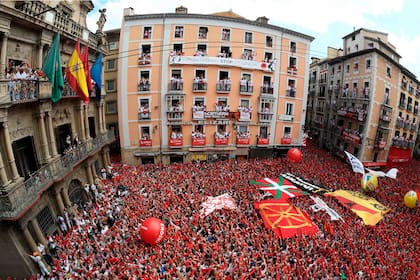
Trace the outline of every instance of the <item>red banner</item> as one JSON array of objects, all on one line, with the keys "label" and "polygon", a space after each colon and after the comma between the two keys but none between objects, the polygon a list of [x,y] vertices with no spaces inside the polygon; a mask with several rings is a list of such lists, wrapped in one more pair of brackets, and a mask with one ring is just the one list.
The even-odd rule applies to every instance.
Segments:
[{"label": "red banner", "polygon": [[281,144],[291,144],[292,143],[292,139],[289,137],[284,137],[282,138],[281,139]]},{"label": "red banner", "polygon": [[183,145],[183,139],[170,139],[169,142],[169,146],[173,147],[175,147],[173,146],[178,147]]},{"label": "red banner", "polygon": [[236,143],[238,145],[249,145],[250,143],[250,139],[248,138],[237,138]]},{"label": "red banner", "polygon": [[265,200],[258,202],[254,202],[255,209],[258,209],[266,228],[273,230],[277,237],[283,238],[283,239],[292,237],[298,234],[314,235],[318,232],[318,228],[310,219],[305,212],[287,202],[280,202],[277,200]]},{"label": "red banner", "polygon": [[228,138],[215,138],[214,141],[215,141],[215,145],[228,145]]},{"label": "red banner", "polygon": [[260,145],[268,145],[269,143],[269,138],[258,138],[257,144]]},{"label": "red banner", "polygon": [[407,149],[394,147],[390,147],[388,157],[388,162],[392,164],[399,163],[406,163],[411,162],[412,158],[412,149]]},{"label": "red banner", "polygon": [[147,147],[152,146],[152,140],[148,139],[150,140],[139,140],[139,146],[142,147]]},{"label": "red banner", "polygon": [[206,139],[204,138],[192,138],[192,146],[205,146],[206,144]]}]

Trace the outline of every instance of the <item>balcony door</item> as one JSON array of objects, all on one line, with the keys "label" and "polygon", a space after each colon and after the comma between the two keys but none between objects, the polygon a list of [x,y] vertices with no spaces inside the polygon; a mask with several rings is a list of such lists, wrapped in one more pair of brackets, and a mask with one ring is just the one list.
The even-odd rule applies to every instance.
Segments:
[{"label": "balcony door", "polygon": [[29,178],[30,174],[38,170],[38,166],[36,153],[35,149],[33,145],[33,136],[29,136],[24,138],[14,141],[12,145],[18,171],[20,176],[25,178],[25,179]]}]

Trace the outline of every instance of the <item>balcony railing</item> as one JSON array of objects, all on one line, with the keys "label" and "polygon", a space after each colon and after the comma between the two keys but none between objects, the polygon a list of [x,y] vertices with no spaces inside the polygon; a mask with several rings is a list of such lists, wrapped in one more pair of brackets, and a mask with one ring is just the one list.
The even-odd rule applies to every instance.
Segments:
[{"label": "balcony railing", "polygon": [[271,121],[273,117],[273,112],[260,112],[258,113],[259,115],[259,122],[271,122]]},{"label": "balcony railing", "polygon": [[207,90],[207,82],[194,82],[193,85],[193,92],[206,92]]},{"label": "balcony railing", "polygon": [[89,156],[90,154],[98,152],[104,145],[109,144],[115,140],[114,130],[110,130],[107,134],[100,135],[89,142],[80,145],[76,148],[71,150],[64,154],[59,158],[49,163],[30,175],[30,177],[25,181],[12,187],[11,190],[7,191],[3,188],[0,195],[0,219],[9,219],[17,217],[20,213],[31,205],[41,193],[45,191],[50,186],[67,174],[73,171],[74,167]]},{"label": "balcony railing", "polygon": [[183,81],[179,80],[179,81],[177,80],[173,80],[175,81],[171,81],[168,85],[168,89],[171,91],[183,91]]},{"label": "balcony railing", "polygon": [[220,82],[216,84],[216,89],[217,93],[229,93],[231,89],[231,84],[229,82],[225,82],[222,80],[220,81],[218,81]]},{"label": "balcony railing", "polygon": [[395,138],[393,139],[392,140],[392,146],[400,148],[413,148],[415,143],[413,140],[409,140],[403,139]]},{"label": "balcony railing", "polygon": [[149,82],[143,83],[144,82],[140,82],[138,85],[138,91],[142,92],[149,91],[150,91],[151,85]]},{"label": "balcony railing", "polygon": [[262,86],[261,89],[261,94],[268,94],[273,95],[274,89],[272,86]]},{"label": "balcony railing", "polygon": [[11,102],[20,102],[33,101],[38,99],[39,93],[39,80],[16,79],[14,80],[2,81],[1,83],[7,84],[7,92],[9,96]]},{"label": "balcony railing", "polygon": [[253,93],[253,85],[248,84],[250,83],[243,84],[244,83],[240,84],[240,94],[247,95],[252,95]]},{"label": "balcony railing", "polygon": [[403,119],[397,119],[396,124],[396,128],[398,129],[403,128],[404,123]]},{"label": "balcony railing", "polygon": [[85,27],[76,22],[69,18],[68,14],[63,12],[60,8],[56,9],[52,7],[41,1],[16,1],[15,8],[25,14],[29,16],[24,19],[31,20],[38,25],[40,20],[45,22],[52,23],[47,20],[47,13],[44,11],[51,10],[55,10],[54,22],[51,24],[55,27],[53,31],[60,31],[61,33],[65,32],[75,38],[84,38],[89,41],[89,46],[98,47],[99,36],[92,32],[91,32]]},{"label": "balcony railing", "polygon": [[289,97],[295,97],[296,95],[296,88],[289,88],[291,89],[287,89],[286,92],[286,96]]}]

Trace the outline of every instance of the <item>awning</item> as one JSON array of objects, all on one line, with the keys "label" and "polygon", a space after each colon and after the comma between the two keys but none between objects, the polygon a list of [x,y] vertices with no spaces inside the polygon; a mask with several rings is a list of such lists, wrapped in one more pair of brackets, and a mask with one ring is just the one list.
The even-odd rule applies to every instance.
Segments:
[{"label": "awning", "polygon": [[152,156],[156,156],[159,155],[159,152],[148,152],[150,153],[144,152],[135,152],[134,155],[135,157],[150,156],[148,157]]},{"label": "awning", "polygon": [[175,151],[170,151],[166,152],[162,152],[163,155],[181,155],[183,156],[188,154],[187,152]]}]

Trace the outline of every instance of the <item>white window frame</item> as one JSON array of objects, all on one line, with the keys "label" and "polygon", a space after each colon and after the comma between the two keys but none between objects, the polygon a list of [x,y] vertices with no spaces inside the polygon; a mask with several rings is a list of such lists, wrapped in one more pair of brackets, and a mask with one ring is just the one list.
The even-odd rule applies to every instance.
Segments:
[{"label": "white window frame", "polygon": [[[106,62],[106,71],[115,71],[116,69],[116,59],[108,59]],[[114,67],[110,68],[112,67],[109,67],[109,63],[112,62],[114,63]]]},{"label": "white window frame", "polygon": [[[221,36],[220,34],[221,38],[221,41],[226,41],[230,42],[231,41],[232,31],[230,28],[223,27],[221,30]],[[228,30],[229,32],[229,39],[224,39],[223,36],[223,32],[224,30]]]},{"label": "white window frame", "polygon": [[[254,33],[249,31],[245,31],[244,34],[244,44],[248,44],[250,45],[253,44],[254,38]],[[251,42],[249,43],[247,41],[246,42],[247,34],[251,34]]]},{"label": "white window frame", "polygon": [[[110,79],[105,81],[106,89],[107,92],[116,92],[117,90],[116,86],[117,88],[116,81],[117,83],[116,79]],[[109,82],[111,82],[112,80],[114,87],[113,89],[109,89]]]},{"label": "white window frame", "polygon": [[143,135],[142,134],[142,128],[146,128],[145,127],[149,128],[149,133],[150,131],[149,136],[150,140],[152,140],[152,136],[153,132],[152,126],[150,125],[139,124],[138,126],[139,140],[141,140]]},{"label": "white window frame", "polygon": [[[295,104],[291,102],[286,102],[285,105],[285,115],[292,116],[294,116],[294,109],[295,105],[294,107]],[[288,106],[291,106],[291,111],[289,115],[289,113]]]},{"label": "white window frame", "polygon": [[[115,101],[109,101],[111,102],[106,102],[106,114],[116,114],[117,112],[117,102]],[[110,110],[111,107],[114,107],[113,110]]]},{"label": "white window frame", "polygon": [[[185,26],[183,25],[174,25],[174,37],[172,38],[177,39],[184,39]],[[181,27],[182,29],[182,36],[178,37],[176,37],[176,29],[177,27]]]},{"label": "white window frame", "polygon": [[[365,72],[371,72],[372,70],[372,60],[369,56],[369,58],[366,58],[365,61]],[[368,63],[366,62],[370,61],[370,65],[368,69]]]}]

